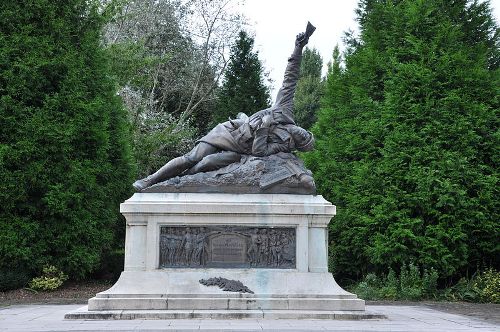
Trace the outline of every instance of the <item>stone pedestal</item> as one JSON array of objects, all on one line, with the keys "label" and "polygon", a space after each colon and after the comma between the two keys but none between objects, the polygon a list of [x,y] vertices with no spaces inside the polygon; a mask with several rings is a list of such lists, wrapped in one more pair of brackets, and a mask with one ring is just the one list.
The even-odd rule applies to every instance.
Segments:
[{"label": "stone pedestal", "polygon": [[[343,318],[374,318],[378,315],[366,313],[364,301],[339,287],[327,269],[328,223],[335,214],[335,207],[321,196],[281,194],[136,193],[128,200],[121,204],[121,211],[127,221],[124,271],[114,286],[89,300],[88,306],[66,315],[66,318],[104,319],[165,318]],[[216,286],[206,286],[199,281],[217,278],[240,282],[251,292],[225,291]],[[198,251],[186,247],[186,234],[200,238]],[[275,249],[253,255],[266,237],[267,244]],[[177,248],[168,255],[173,246]],[[185,257],[188,250],[190,259]],[[226,263],[225,257],[230,257]]]}]

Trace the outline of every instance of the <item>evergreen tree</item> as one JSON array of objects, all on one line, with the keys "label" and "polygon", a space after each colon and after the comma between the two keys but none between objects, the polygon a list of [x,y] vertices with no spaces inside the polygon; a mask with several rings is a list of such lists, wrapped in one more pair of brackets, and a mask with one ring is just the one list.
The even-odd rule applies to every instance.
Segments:
[{"label": "evergreen tree", "polygon": [[320,192],[338,205],[338,214],[331,223],[331,262],[335,274],[346,277],[355,277],[368,271],[385,272],[391,267],[397,270],[403,263],[412,261],[424,268],[434,267],[442,277],[459,276],[467,270],[487,265],[499,266],[499,245],[498,160],[499,78],[498,28],[492,17],[488,2],[470,1],[391,1],[367,0],[361,2],[358,13],[361,35],[359,41],[347,35],[348,48],[345,54],[345,69],[339,66],[338,52],[330,68],[323,108],[314,130],[317,140],[316,151],[304,157],[315,174]]},{"label": "evergreen tree", "polygon": [[323,60],[318,50],[314,48],[312,49],[306,47],[303,52],[302,57],[300,68],[300,77],[310,76],[318,78],[321,78],[321,73],[323,65]]},{"label": "evergreen tree", "polygon": [[254,40],[245,31],[241,31],[235,43],[231,49],[230,60],[225,75],[222,86],[219,91],[218,96],[217,106],[212,118],[214,123],[218,123],[226,121],[230,118],[235,118],[238,113],[242,112],[249,115],[255,112],[269,107],[269,90],[264,83],[264,73],[262,65],[258,57],[258,52],[253,51]]},{"label": "evergreen tree", "polygon": [[316,120],[316,114],[320,107],[320,102],[323,90],[323,85],[321,77],[321,72],[323,64],[322,58],[317,50],[306,48],[303,53],[300,71],[300,77],[297,86],[294,102],[294,114],[296,123],[303,128],[309,129]]},{"label": "evergreen tree", "polygon": [[44,264],[53,264],[77,279],[85,277],[98,266],[101,256],[115,243],[116,227],[124,228],[119,215],[119,203],[130,194],[131,166],[127,120],[109,72],[106,56],[100,46],[101,30],[104,18],[100,1],[72,0],[57,2],[46,0],[2,1],[0,7],[0,182],[0,269],[22,268],[36,274]]}]

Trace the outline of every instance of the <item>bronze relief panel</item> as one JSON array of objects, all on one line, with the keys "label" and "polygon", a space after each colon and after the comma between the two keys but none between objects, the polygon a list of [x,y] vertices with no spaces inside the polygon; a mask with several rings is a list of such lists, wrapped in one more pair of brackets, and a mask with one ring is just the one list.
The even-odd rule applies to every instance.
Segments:
[{"label": "bronze relief panel", "polygon": [[197,227],[177,226],[160,226],[159,268],[192,267],[248,268],[295,268],[296,262],[296,228],[274,227],[248,227],[226,226],[201,226]]}]

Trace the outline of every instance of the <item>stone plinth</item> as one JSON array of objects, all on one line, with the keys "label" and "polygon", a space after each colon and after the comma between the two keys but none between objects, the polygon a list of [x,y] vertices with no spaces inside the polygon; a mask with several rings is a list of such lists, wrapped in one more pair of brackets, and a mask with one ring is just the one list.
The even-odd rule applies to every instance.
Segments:
[{"label": "stone plinth", "polygon": [[[252,318],[256,317],[293,318],[375,318],[373,314],[365,314],[365,302],[339,287],[327,269],[327,225],[335,213],[335,207],[321,196],[280,194],[137,193],[121,205],[121,211],[127,221],[124,271],[114,286],[90,299],[87,307],[67,315],[66,318],[111,319],[157,318],[190,318],[195,317],[218,318]],[[239,261],[224,268],[209,268],[209,256],[211,250],[210,243],[219,243],[221,234],[228,237],[229,247],[233,235],[246,241],[243,247],[247,254],[236,256]],[[199,282],[211,278],[222,278],[233,281],[239,281],[252,292],[224,291],[216,286],[207,286]],[[265,237],[268,246],[293,248],[294,252],[285,254],[277,249],[259,253],[257,258],[252,256]],[[198,236],[200,241],[198,253],[191,245],[187,247],[185,238],[193,239]],[[188,261],[199,266],[195,267],[177,267]],[[160,268],[160,260],[163,265],[172,267]],[[293,233],[294,237],[282,235]],[[258,264],[251,260],[259,260]]]}]

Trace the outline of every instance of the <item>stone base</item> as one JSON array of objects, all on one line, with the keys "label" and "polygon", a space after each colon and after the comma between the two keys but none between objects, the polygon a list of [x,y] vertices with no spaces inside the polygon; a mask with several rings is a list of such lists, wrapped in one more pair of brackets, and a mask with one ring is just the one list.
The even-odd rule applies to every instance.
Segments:
[{"label": "stone base", "polygon": [[[374,314],[365,312],[365,302],[338,286],[331,274],[327,272],[327,225],[335,213],[335,207],[320,196],[267,194],[205,194],[141,193],[134,196],[121,205],[121,211],[128,221],[125,248],[125,270],[112,288],[98,294],[88,302],[88,306],[76,312],[67,314],[65,318],[80,319],[161,319],[184,318],[290,318],[343,319],[382,318]],[[287,268],[238,267],[232,263],[223,268],[192,267],[188,268],[162,267],[160,251],[161,230],[165,227],[192,227],[200,230],[215,226],[222,228],[228,226],[241,227],[232,233],[242,235],[238,230],[255,227],[262,230],[286,228],[293,230],[295,244],[292,258]],[[240,286],[225,291],[217,286],[206,286],[199,281],[223,277],[225,283],[240,282]],[[247,264],[249,249],[244,249],[238,259]],[[227,250],[238,251],[231,243]],[[272,236],[276,236],[279,231],[273,231]],[[253,235],[247,235],[249,243]]]},{"label": "stone base", "polygon": [[[338,286],[331,274],[323,273],[300,272],[293,270],[252,269],[165,269],[154,271],[124,271],[115,285],[108,290],[97,294],[94,298],[90,299],[87,306],[66,315],[65,319],[191,319],[196,318],[209,319],[258,318],[281,319],[361,319],[384,318],[379,314],[365,312],[365,302]],[[219,277],[240,281],[254,293],[227,292],[216,286],[204,286],[198,280]]]},{"label": "stone base", "polygon": [[[355,295],[345,291],[337,285],[331,274],[327,273],[302,273],[295,270],[247,269],[233,269],[229,270],[221,269],[167,269],[153,272],[123,272],[120,278],[114,286],[108,290],[98,294],[88,302],[88,309],[92,311],[115,310],[299,310],[364,310],[365,303]],[[242,282],[246,286],[255,293],[241,293],[224,291],[216,286],[204,286],[198,280],[221,277]]]},{"label": "stone base", "polygon": [[65,319],[106,320],[121,320],[144,319],[159,320],[182,319],[317,319],[340,320],[384,319],[388,317],[377,312],[359,311],[332,311],[318,310],[314,311],[300,310],[119,310],[97,311],[89,311],[87,305],[77,310],[70,312],[65,315]]}]

